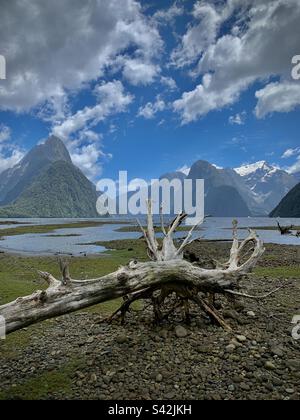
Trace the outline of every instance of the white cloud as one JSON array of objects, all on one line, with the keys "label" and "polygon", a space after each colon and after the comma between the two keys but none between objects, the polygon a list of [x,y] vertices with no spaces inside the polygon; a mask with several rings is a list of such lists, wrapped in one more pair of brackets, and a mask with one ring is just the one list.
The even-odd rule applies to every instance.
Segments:
[{"label": "white cloud", "polygon": [[16,145],[10,142],[11,138],[11,129],[7,126],[3,124],[0,124],[0,173],[12,167],[20,161],[24,157],[24,152]]},{"label": "white cloud", "polygon": [[292,174],[300,172],[300,156],[298,156],[296,162],[288,168],[287,167],[287,172],[291,174]]},{"label": "white cloud", "polygon": [[171,77],[162,76],[160,80],[160,82],[164,85],[171,91],[173,91],[177,89],[177,85],[175,80]]},{"label": "white cloud", "polygon": [[0,153],[0,173],[14,166],[24,157],[24,153],[22,150],[18,149],[15,148],[6,154],[3,154],[1,150]]},{"label": "white cloud", "polygon": [[[62,114],[62,107],[65,102],[65,97],[71,90],[83,88],[87,83],[100,77],[126,49],[130,48],[141,72],[145,73],[149,84],[154,78],[154,73],[159,71],[151,61],[161,52],[162,42],[158,30],[148,17],[143,15],[141,5],[135,0],[96,0],[84,2],[80,0],[53,0],[46,3],[39,0],[24,0],[22,1],[6,2],[5,9],[0,15],[0,51],[6,56],[8,71],[7,80],[0,82],[0,109],[19,111],[27,111],[38,105],[48,102],[48,110]],[[128,62],[124,73],[131,80],[128,74]]]},{"label": "white cloud", "polygon": [[300,106],[300,84],[294,82],[290,82],[286,81],[282,82],[271,83],[262,89],[256,92],[256,97],[258,100],[255,110],[256,118],[263,118],[271,113],[278,112],[288,112],[293,111],[296,107]]},{"label": "white cloud", "polygon": [[160,67],[150,62],[146,62],[140,59],[130,59],[128,58],[123,60],[124,64],[123,73],[123,77],[129,82],[133,85],[137,86],[138,85],[148,85],[154,82],[160,71]]},{"label": "white cloud", "polygon": [[53,127],[53,134],[65,140],[70,140],[71,135],[84,129],[86,130],[104,120],[109,116],[120,112],[124,112],[133,99],[132,95],[125,93],[124,87],[120,81],[113,81],[103,84],[97,85],[94,90],[95,95],[98,103],[94,106],[87,106],[69,117],[60,124]]},{"label": "white cloud", "polygon": [[300,156],[300,148],[298,147],[294,149],[291,148],[286,150],[281,157],[282,158],[284,159],[293,157],[294,156],[299,154]]},{"label": "white cloud", "polygon": [[232,125],[244,125],[245,123],[246,117],[246,113],[244,110],[242,113],[238,113],[229,117],[229,123]]},{"label": "white cloud", "polygon": [[[256,81],[262,82],[267,81],[273,76],[279,77],[284,87],[288,91],[291,69],[291,57],[298,51],[300,34],[300,4],[298,0],[274,0],[270,1],[254,0],[229,0],[225,3],[197,3],[194,13],[197,18],[196,8],[202,17],[199,25],[190,26],[183,38],[181,53],[175,61],[176,66],[191,64],[199,58],[198,64],[190,73],[195,77],[202,76],[202,80],[193,91],[183,93],[181,98],[175,102],[174,109],[181,114],[182,122],[186,123],[196,120],[211,111],[221,109],[236,102],[239,98],[241,93],[247,89]],[[292,101],[277,106],[273,111],[284,112],[294,109],[298,102],[298,92],[294,92]],[[228,25],[226,33],[219,36],[219,29],[226,20]],[[258,102],[256,115],[261,117],[266,114]],[[270,93],[270,87],[264,94]],[[206,30],[208,34],[200,34]],[[197,43],[198,35],[200,41]]]},{"label": "white cloud", "polygon": [[71,155],[73,161],[85,174],[89,178],[93,180],[101,175],[102,169],[99,158],[110,158],[110,154],[104,154],[102,150],[102,135],[94,130],[92,128],[102,121],[106,120],[110,116],[121,112],[125,112],[128,106],[133,101],[133,96],[125,92],[123,84],[118,80],[98,85],[94,88],[94,93],[97,103],[93,106],[86,107],[69,116],[61,123],[54,126],[52,130],[53,134],[63,139],[67,146]]},{"label": "white cloud", "polygon": [[184,7],[177,2],[176,1],[173,5],[166,9],[161,9],[154,13],[153,18],[154,21],[158,24],[164,24],[172,22],[178,17],[184,14]]},{"label": "white cloud", "polygon": [[142,117],[146,119],[152,119],[155,117],[156,113],[164,111],[166,109],[166,105],[164,101],[159,97],[157,97],[156,102],[153,103],[149,102],[144,106],[139,108],[138,115],[140,117]]},{"label": "white cloud", "polygon": [[290,167],[286,168],[285,168],[287,172],[293,174],[299,172],[300,172],[300,147],[296,147],[298,148],[291,148],[286,150],[281,157],[284,159],[288,159],[296,156],[296,161]]},{"label": "white cloud", "polygon": [[99,162],[99,158],[103,157],[103,153],[100,148],[97,144],[90,144],[74,149],[71,153],[71,157],[74,164],[81,169],[88,178],[92,180],[101,176],[102,172],[102,166]]},{"label": "white cloud", "polygon": [[102,134],[96,132],[92,130],[87,129],[80,132],[80,140],[84,142],[88,141],[89,142],[97,142],[101,141],[103,137]]},{"label": "white cloud", "polygon": [[214,110],[219,109],[234,103],[237,99],[241,88],[239,84],[234,85],[223,88],[222,95],[220,95],[220,91],[214,86],[211,74],[206,74],[203,78],[203,82],[192,91],[183,93],[182,98],[175,101],[173,105],[175,111],[181,113],[182,123],[184,124],[192,122]]},{"label": "white cloud", "polygon": [[171,57],[173,64],[180,67],[190,64],[199,57],[204,50],[212,43],[215,41],[218,29],[221,23],[221,17],[214,6],[205,2],[198,1],[194,6],[193,14],[199,23],[195,25],[190,26],[184,36],[183,36],[181,45],[174,50]]},{"label": "white cloud", "polygon": [[9,140],[11,136],[11,131],[9,127],[3,124],[0,124],[0,144],[4,142]]}]

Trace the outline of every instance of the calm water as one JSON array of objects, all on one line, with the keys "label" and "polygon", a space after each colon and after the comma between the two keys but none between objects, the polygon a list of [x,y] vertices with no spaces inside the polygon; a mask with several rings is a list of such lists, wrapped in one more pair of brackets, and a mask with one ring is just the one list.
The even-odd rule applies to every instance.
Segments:
[{"label": "calm water", "polygon": [[[141,232],[118,232],[115,230],[126,225],[119,224],[117,220],[115,224],[106,224],[96,227],[58,229],[50,233],[38,234],[29,234],[7,237],[3,237],[0,243],[0,250],[7,252],[27,254],[28,255],[52,255],[57,253],[78,255],[99,253],[105,251],[104,247],[92,245],[93,242],[133,238],[137,238],[141,236]],[[208,218],[201,227],[201,231],[195,232],[195,237],[201,237],[205,239],[231,239],[232,234],[231,230],[232,218]],[[270,243],[300,245],[300,239],[292,236],[283,236],[277,231],[259,230],[258,232],[261,237],[266,243]],[[239,227],[243,228],[259,226],[263,227],[268,226],[276,226],[276,219],[264,218],[239,218]],[[63,224],[71,222],[75,222],[92,219],[12,219],[25,224],[28,223],[37,225],[56,224]],[[281,225],[300,225],[300,219],[280,219]],[[0,238],[1,236],[1,229],[18,227],[23,225],[15,225],[0,225]],[[247,235],[247,230],[239,230],[239,237],[242,239]],[[78,236],[70,236],[52,237],[52,235],[80,235]],[[180,232],[177,236],[185,236],[187,232]],[[6,220],[0,218],[0,222]]]}]

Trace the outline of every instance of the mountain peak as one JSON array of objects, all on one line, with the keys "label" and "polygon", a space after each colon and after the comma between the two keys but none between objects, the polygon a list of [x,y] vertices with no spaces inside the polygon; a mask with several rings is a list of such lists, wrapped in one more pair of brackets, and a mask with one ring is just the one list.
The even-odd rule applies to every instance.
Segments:
[{"label": "mountain peak", "polygon": [[33,179],[38,176],[41,171],[46,167],[51,164],[58,161],[62,161],[69,164],[73,164],[69,153],[63,142],[58,137],[50,136],[45,143],[36,146],[28,152],[22,160],[18,164],[2,173],[0,177],[0,200],[1,204],[8,204],[14,201],[22,192],[25,189],[30,185]]},{"label": "mountain peak", "polygon": [[40,149],[43,149],[44,153],[46,153],[49,160],[52,161],[57,161],[61,160],[66,161],[70,163],[72,162],[71,159],[70,155],[63,141],[59,138],[53,135],[51,135],[46,141],[44,144],[40,145]]},{"label": "mountain peak", "polygon": [[271,165],[267,162],[268,161],[263,160],[254,163],[242,165],[241,167],[235,168],[233,169],[241,176],[246,176],[251,174],[259,170],[263,170],[267,172],[272,171],[277,169],[279,169]]}]

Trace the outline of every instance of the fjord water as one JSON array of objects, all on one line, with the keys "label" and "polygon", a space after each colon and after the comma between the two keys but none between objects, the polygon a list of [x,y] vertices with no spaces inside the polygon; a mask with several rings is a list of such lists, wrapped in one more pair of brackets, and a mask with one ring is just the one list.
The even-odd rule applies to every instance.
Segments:
[{"label": "fjord water", "polygon": [[[128,239],[135,239],[141,236],[141,232],[119,232],[116,230],[127,225],[123,223],[121,225],[116,219],[116,223],[105,223],[108,219],[11,219],[12,222],[17,222],[20,224],[1,225],[1,221],[8,221],[0,218],[0,238],[1,236],[1,229],[14,228],[22,226],[35,225],[45,225],[73,223],[84,221],[104,221],[103,225],[82,228],[78,227],[57,229],[48,233],[36,234],[30,233],[22,235],[3,237],[0,243],[0,250],[9,253],[17,253],[29,255],[42,255],[69,254],[76,255],[101,253],[107,249],[103,246],[99,246],[92,244],[98,241],[104,241]],[[208,218],[194,236],[209,240],[229,240],[232,236],[231,228],[232,224],[232,218]],[[278,220],[274,219],[261,217],[259,218],[237,218],[239,225],[239,236],[242,240],[247,234],[247,228],[256,227],[265,227],[276,226]],[[292,245],[300,245],[300,239],[294,236],[286,235],[282,236],[277,230],[258,230],[259,235],[266,243],[270,243]],[[300,219],[280,219],[281,225],[291,225],[300,226]],[[184,237],[187,232],[177,232],[178,237]],[[128,226],[136,221],[128,218]]]}]

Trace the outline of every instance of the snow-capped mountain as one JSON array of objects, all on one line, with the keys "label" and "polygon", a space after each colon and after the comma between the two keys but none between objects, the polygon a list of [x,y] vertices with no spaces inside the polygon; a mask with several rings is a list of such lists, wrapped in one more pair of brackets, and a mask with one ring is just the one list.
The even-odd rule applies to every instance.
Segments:
[{"label": "snow-capped mountain", "polygon": [[241,176],[248,176],[259,171],[270,172],[279,169],[278,167],[270,165],[265,161],[260,161],[250,164],[246,164],[238,168],[233,169]]},{"label": "snow-capped mountain", "polygon": [[267,214],[275,208],[281,200],[298,182],[296,178],[285,171],[274,165],[270,165],[267,161],[260,161],[255,163],[245,165],[234,169],[236,173],[242,177],[245,183],[250,190],[251,193],[259,208],[260,208]]}]

